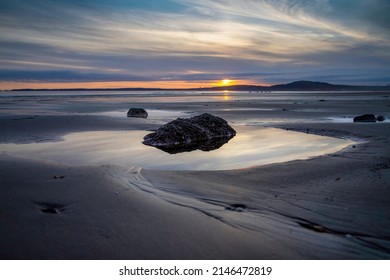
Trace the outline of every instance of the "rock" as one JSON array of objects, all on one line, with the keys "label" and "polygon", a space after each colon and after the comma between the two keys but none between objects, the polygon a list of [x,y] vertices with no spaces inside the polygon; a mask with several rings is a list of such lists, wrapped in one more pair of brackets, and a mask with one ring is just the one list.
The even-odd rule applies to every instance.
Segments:
[{"label": "rock", "polygon": [[383,122],[385,119],[386,118],[382,115],[378,115],[376,118],[378,122]]},{"label": "rock", "polygon": [[148,116],[148,114],[146,110],[142,108],[130,108],[128,112],[127,113],[127,117],[145,118],[149,117]]},{"label": "rock", "polygon": [[358,116],[353,119],[354,122],[376,122],[377,119],[376,118],[373,114],[366,114]]},{"label": "rock", "polygon": [[209,151],[218,149],[236,135],[236,131],[223,119],[207,113],[187,119],[179,118],[164,125],[158,129],[153,133],[148,134],[144,138],[143,144],[155,147],[172,154],[183,152],[187,152],[195,150]]}]

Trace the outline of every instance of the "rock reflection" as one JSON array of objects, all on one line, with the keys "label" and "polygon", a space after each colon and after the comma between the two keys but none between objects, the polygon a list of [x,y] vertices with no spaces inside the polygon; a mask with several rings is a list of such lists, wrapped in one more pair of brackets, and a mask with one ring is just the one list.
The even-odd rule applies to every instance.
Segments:
[{"label": "rock reflection", "polygon": [[190,152],[198,150],[202,151],[207,152],[219,149],[220,148],[224,145],[229,142],[230,139],[234,137],[234,136],[229,137],[231,138],[216,138],[208,140],[198,141],[197,142],[187,146],[165,147],[160,147],[156,146],[155,148],[159,149],[167,153],[172,154],[176,154],[186,152]]}]

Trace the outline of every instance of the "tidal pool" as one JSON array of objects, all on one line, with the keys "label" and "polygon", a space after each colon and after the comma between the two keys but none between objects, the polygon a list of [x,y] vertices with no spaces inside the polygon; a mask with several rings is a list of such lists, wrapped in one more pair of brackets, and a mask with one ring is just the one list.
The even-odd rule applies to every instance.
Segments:
[{"label": "tidal pool", "polygon": [[65,135],[63,141],[53,142],[22,144],[0,144],[0,151],[14,155],[34,159],[46,160],[75,165],[85,165],[110,164],[159,170],[218,170],[239,169],[268,164],[308,158],[336,152],[354,143],[353,141],[284,130],[273,128],[246,126],[236,126],[237,135],[219,149],[207,152],[197,150],[172,155],[155,148],[142,144],[143,137],[150,132],[146,131],[97,131],[72,133]]}]

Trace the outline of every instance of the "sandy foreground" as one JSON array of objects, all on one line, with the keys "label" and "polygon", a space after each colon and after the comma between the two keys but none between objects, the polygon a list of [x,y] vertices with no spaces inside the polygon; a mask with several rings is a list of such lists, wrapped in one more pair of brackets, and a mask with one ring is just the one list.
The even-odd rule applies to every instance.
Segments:
[{"label": "sandy foreground", "polygon": [[390,117],[390,99],[387,93],[313,93],[307,96],[256,99],[222,95],[220,99],[212,97],[190,102],[186,101],[156,102],[140,99],[81,102],[73,99],[32,99],[5,98],[0,105],[0,144],[47,142],[59,141],[68,133],[82,131],[152,130],[164,123],[165,119],[154,121],[118,117],[100,113],[113,110],[125,110],[131,106],[144,107],[148,109],[197,113],[208,112],[222,117],[234,124],[252,126],[266,126],[354,140],[354,145],[337,152],[308,159],[223,171],[161,171],[111,164],[89,165],[72,165],[53,160],[44,160],[13,154],[0,148],[0,259],[390,259],[390,122],[376,123],[354,123],[348,120],[353,116],[368,113]]}]

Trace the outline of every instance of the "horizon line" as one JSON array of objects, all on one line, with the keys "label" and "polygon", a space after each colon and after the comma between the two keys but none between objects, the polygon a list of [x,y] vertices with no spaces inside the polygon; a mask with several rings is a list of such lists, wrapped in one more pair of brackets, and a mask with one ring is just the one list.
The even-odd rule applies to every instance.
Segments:
[{"label": "horizon line", "polygon": [[197,87],[181,88],[143,87],[126,87],[108,88],[104,87],[92,88],[82,88],[84,87],[76,88],[16,88],[12,89],[0,90],[1,92],[20,91],[95,91],[122,91],[126,90],[135,91],[151,91],[149,90],[158,91],[170,90],[173,91],[183,91],[188,90],[192,91],[201,90],[241,90],[249,90],[253,91],[260,90],[274,89],[283,91],[284,90],[294,90],[294,86],[298,90],[302,90],[302,87],[314,87],[308,90],[321,90],[321,86],[323,88],[330,87],[334,90],[343,90],[343,88],[364,88],[371,89],[381,88],[390,89],[390,85],[358,85],[338,84],[334,84],[326,82],[314,81],[299,80],[288,83],[269,85],[261,85],[243,84],[220,86]]}]

